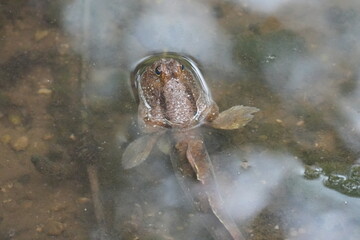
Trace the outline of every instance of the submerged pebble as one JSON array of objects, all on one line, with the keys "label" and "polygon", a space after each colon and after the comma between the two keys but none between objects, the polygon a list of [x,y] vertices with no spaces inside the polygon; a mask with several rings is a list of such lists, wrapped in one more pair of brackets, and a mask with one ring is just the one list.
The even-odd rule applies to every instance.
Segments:
[{"label": "submerged pebble", "polygon": [[47,88],[40,88],[37,93],[43,95],[50,95],[52,92],[52,90]]},{"label": "submerged pebble", "polygon": [[316,179],[320,177],[320,176],[323,172],[323,171],[320,167],[312,166],[306,166],[305,169],[304,173],[304,177],[307,179]]},{"label": "submerged pebble", "polygon": [[39,41],[47,37],[49,33],[49,31],[45,30],[39,30],[35,33],[34,37],[36,41]]},{"label": "submerged pebble", "polygon": [[12,125],[17,126],[21,124],[22,122],[22,120],[20,116],[16,114],[10,114],[8,117],[9,120],[11,124],[14,124]]},{"label": "submerged pebble", "polygon": [[341,191],[346,194],[349,195],[356,196],[360,196],[360,182],[357,181],[352,179],[348,179],[344,181],[341,186]]},{"label": "submerged pebble", "polygon": [[45,133],[47,134],[43,135],[42,139],[46,141],[50,140],[54,138],[54,135],[51,133]]},{"label": "submerged pebble", "polygon": [[77,199],[77,202],[81,204],[83,204],[91,202],[91,199],[86,197],[81,197]]},{"label": "submerged pebble", "polygon": [[360,172],[360,166],[356,165],[351,168],[349,173],[348,175],[344,175],[334,174],[329,175],[328,179],[324,182],[325,186],[347,195],[356,197],[360,197],[360,178],[359,180]]},{"label": "submerged pebble", "polygon": [[11,143],[12,148],[16,151],[23,151],[27,148],[29,144],[29,140],[27,136],[21,136]]},{"label": "submerged pebble", "polygon": [[353,166],[352,166],[350,170],[349,177],[352,179],[360,182],[360,165],[355,165]]},{"label": "submerged pebble", "polygon": [[44,227],[43,229],[46,234],[50,236],[57,236],[64,232],[65,228],[65,225],[62,223],[54,220],[50,220]]},{"label": "submerged pebble", "polygon": [[339,186],[346,180],[346,176],[338,174],[330,174],[327,180],[324,182],[326,186],[331,187],[335,187]]}]

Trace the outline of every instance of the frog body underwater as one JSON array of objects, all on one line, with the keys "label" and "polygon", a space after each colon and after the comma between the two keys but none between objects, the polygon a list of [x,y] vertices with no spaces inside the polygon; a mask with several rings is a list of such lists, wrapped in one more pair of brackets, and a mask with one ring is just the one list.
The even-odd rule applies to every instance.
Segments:
[{"label": "frog body underwater", "polygon": [[[125,169],[129,169],[138,165],[146,160],[156,142],[166,131],[170,129],[174,144],[170,153],[170,158],[179,182],[187,196],[192,200],[196,209],[201,212],[210,213],[227,229],[226,233],[213,227],[209,229],[216,239],[229,239],[229,235],[235,240],[245,239],[233,220],[224,207],[222,199],[217,187],[216,179],[208,153],[198,127],[204,124],[219,129],[236,129],[244,126],[254,118],[252,114],[258,111],[256,107],[236,106],[220,113],[217,104],[212,100],[211,95],[202,76],[191,59],[164,55],[142,67],[142,72],[139,67],[135,69],[134,86],[134,93],[139,97],[138,120],[140,129],[146,134],[129,144],[122,157],[122,164]],[[141,62],[147,63],[147,58]]]}]

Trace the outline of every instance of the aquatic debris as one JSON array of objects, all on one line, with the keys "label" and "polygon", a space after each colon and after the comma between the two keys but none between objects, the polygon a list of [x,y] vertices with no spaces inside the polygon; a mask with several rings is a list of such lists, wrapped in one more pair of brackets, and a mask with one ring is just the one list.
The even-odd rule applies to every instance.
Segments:
[{"label": "aquatic debris", "polygon": [[323,172],[322,168],[315,166],[311,166],[307,165],[306,167],[305,165],[304,177],[307,179],[316,179],[320,177]]},{"label": "aquatic debris", "polygon": [[360,165],[355,164],[351,167],[348,174],[347,175],[335,174],[330,174],[326,180],[324,181],[324,185],[330,188],[340,192],[347,195],[355,197],[360,197]]},{"label": "aquatic debris", "polygon": [[22,136],[18,138],[12,142],[11,143],[11,147],[16,151],[22,151],[26,150],[26,149],[29,145],[29,140],[27,136]]}]

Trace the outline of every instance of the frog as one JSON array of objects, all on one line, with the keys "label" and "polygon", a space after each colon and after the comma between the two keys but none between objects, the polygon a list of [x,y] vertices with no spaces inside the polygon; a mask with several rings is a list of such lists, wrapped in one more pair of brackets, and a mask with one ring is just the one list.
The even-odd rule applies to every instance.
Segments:
[{"label": "frog", "polygon": [[[138,101],[138,126],[143,135],[129,144],[122,155],[122,165],[124,169],[128,170],[137,166],[146,160],[159,139],[166,133],[170,133],[173,143],[170,153],[170,158],[178,180],[185,193],[192,202],[195,209],[203,213],[211,213],[212,218],[211,222],[217,222],[221,224],[207,228],[215,239],[228,239],[241,240],[245,239],[232,217],[226,210],[223,199],[217,186],[216,178],[207,149],[199,129],[203,125],[218,129],[231,130],[242,128],[253,119],[254,115],[260,109],[253,107],[240,105],[234,106],[219,113],[219,107],[212,98],[211,94],[202,74],[192,58],[174,53],[160,53],[143,59],[133,71],[132,80],[133,91]],[[223,226],[226,230],[220,229],[219,225]],[[207,218],[203,221],[209,222]]]}]

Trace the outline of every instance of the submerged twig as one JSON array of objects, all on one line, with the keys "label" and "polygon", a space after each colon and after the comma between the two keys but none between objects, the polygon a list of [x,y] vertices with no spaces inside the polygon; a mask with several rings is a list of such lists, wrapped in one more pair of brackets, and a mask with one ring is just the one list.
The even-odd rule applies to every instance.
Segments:
[{"label": "submerged twig", "polygon": [[105,231],[105,216],[102,203],[100,197],[100,190],[98,177],[97,170],[96,166],[92,165],[88,165],[87,167],[87,171],[91,189],[93,202],[95,215],[97,222],[99,225],[100,229],[104,229]]},{"label": "submerged twig", "polygon": [[[106,223],[104,211],[103,206],[100,195],[100,190],[97,165],[93,163],[98,160],[98,150],[99,150],[97,146],[91,143],[91,138],[89,146],[87,140],[88,137],[92,138],[92,136],[88,130],[89,128],[87,118],[87,114],[82,113],[82,124],[81,128],[84,134],[85,141],[85,145],[80,147],[80,157],[82,161],[86,164],[87,172],[90,185],[95,215],[98,226],[100,230],[100,238],[106,234]],[[87,0],[82,1],[83,6],[82,19],[82,40],[80,66],[79,83],[82,95],[81,96],[81,104],[82,108],[86,113],[87,105],[87,99],[85,91],[85,83],[88,78],[88,70],[89,58],[87,54],[89,49],[88,45],[89,37],[90,11],[90,2],[91,1]],[[88,149],[93,148],[90,150]]]}]

